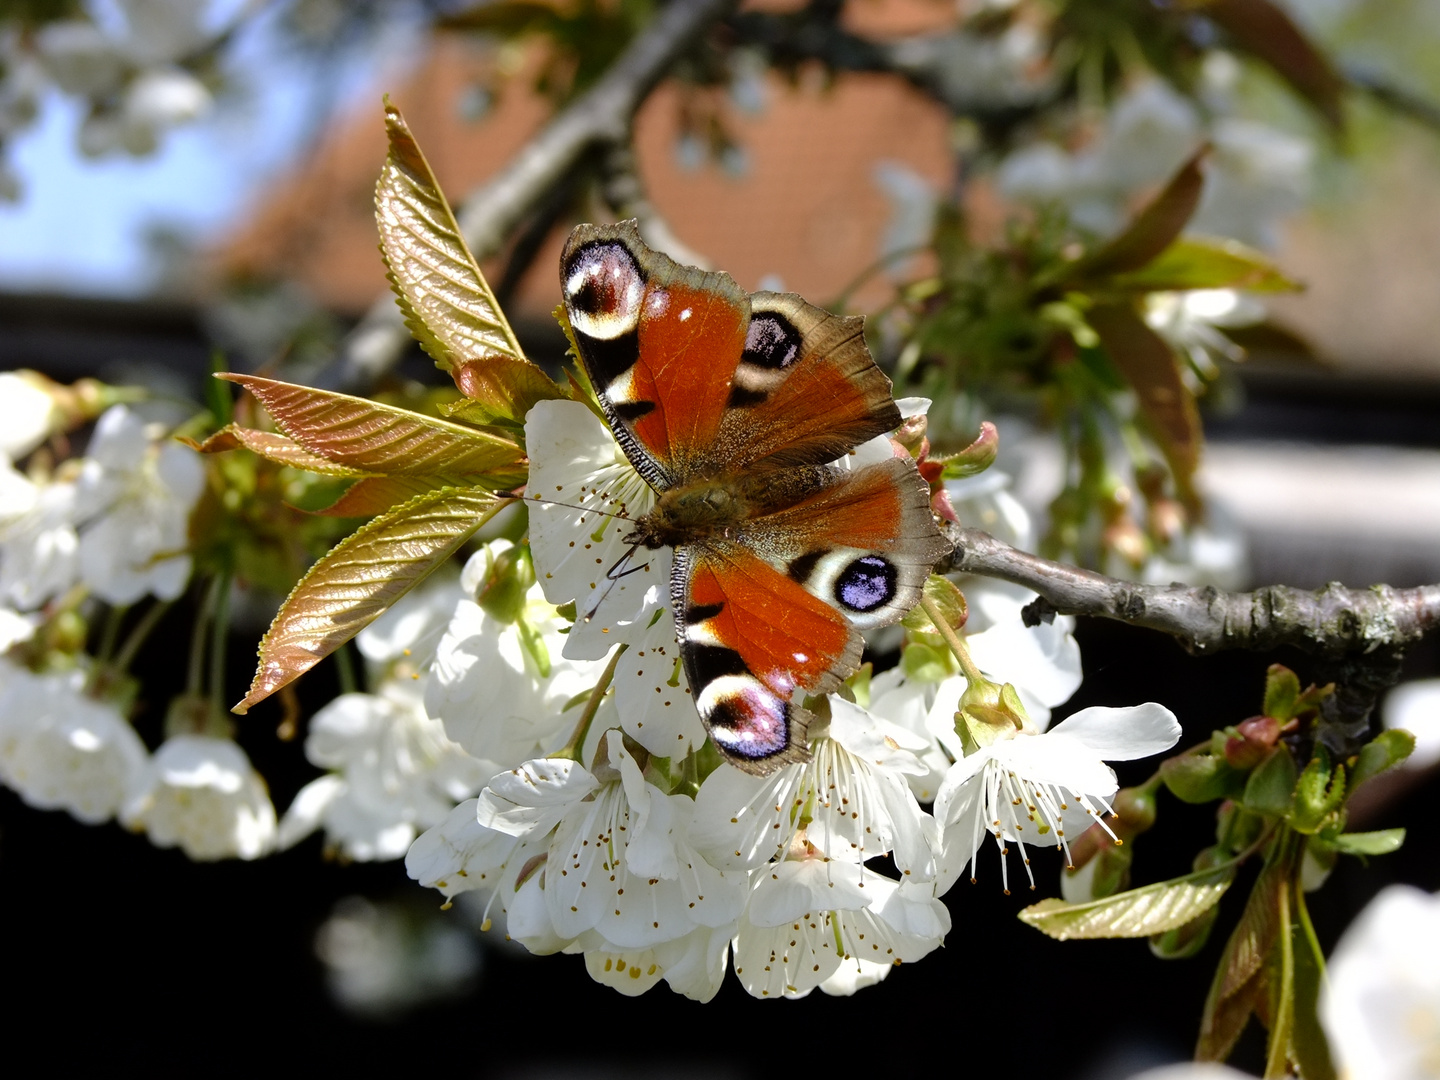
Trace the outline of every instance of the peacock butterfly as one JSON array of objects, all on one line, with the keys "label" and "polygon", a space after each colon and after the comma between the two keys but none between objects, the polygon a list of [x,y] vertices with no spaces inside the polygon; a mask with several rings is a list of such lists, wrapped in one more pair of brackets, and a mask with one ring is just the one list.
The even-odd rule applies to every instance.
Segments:
[{"label": "peacock butterfly", "polygon": [[634,221],[612,225],[578,225],[560,259],[563,299],[577,350],[615,438],[638,473],[658,493],[654,508],[634,521],[626,544],[674,550],[670,594],[681,658],[700,716],[718,750],[733,764],[758,776],[809,757],[802,695],[830,692],[859,665],[863,630],[893,623],[918,602],[931,566],[950,549],[931,516],[929,489],[907,454],[851,471],[834,463],[862,443],[896,429],[901,420],[888,379],[876,366],[863,340],[861,318],[835,316],[790,293],[745,293],[729,275],[681,265],[642,243]]}]

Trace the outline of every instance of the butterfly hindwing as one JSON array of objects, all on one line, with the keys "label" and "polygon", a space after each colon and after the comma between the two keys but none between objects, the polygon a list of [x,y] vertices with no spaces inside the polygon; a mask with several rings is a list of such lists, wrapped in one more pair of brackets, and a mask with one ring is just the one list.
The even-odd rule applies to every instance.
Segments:
[{"label": "butterfly hindwing", "polygon": [[919,602],[924,584],[935,562],[951,547],[936,530],[930,508],[928,487],[908,457],[895,457],[852,472],[836,472],[832,481],[780,510],[755,518],[747,530],[747,540],[774,566],[818,598],[842,611],[852,624],[864,630],[893,623]]},{"label": "butterfly hindwing", "polygon": [[805,731],[810,717],[799,704],[804,693],[828,693],[858,664],[863,641],[838,610],[810,593],[742,545],[718,542],[684,547],[677,552],[672,581],[672,601],[677,612],[682,658],[697,708],[715,744],[728,760],[745,770],[765,775],[781,765],[808,759]]},{"label": "butterfly hindwing", "polygon": [[565,304],[579,354],[617,439],[642,477],[661,490],[699,471],[711,461],[734,374],[744,348],[749,311],[748,297],[728,275],[683,266],[642,244],[633,221],[611,226],[583,225],[574,230],[562,255],[561,276]]}]

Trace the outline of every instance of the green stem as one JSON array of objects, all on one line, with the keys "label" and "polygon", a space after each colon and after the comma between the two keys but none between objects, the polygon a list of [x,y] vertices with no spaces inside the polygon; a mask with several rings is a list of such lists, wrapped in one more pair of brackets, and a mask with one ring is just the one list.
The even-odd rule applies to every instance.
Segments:
[{"label": "green stem", "polygon": [[928,595],[922,595],[921,606],[946,642],[955,656],[968,683],[974,685],[985,680],[972,659],[963,641],[950,625],[938,606]]},{"label": "green stem", "polygon": [[217,576],[215,586],[216,604],[210,639],[209,676],[209,691],[214,713],[223,716],[226,711],[224,700],[225,666],[228,638],[229,611],[231,576],[227,571]]},{"label": "green stem", "polygon": [[626,651],[628,645],[622,643],[615,651],[592,691],[575,729],[564,747],[549,756],[557,758],[566,758],[581,763],[583,745],[600,704],[612,681],[621,655]]},{"label": "green stem", "polygon": [[127,672],[139,650],[164,616],[174,604],[174,600],[162,600],[152,605],[132,629],[115,654],[109,666],[117,673]]},{"label": "green stem", "polygon": [[97,668],[107,666],[114,653],[122,621],[129,607],[125,605],[110,606],[102,633],[102,637],[96,654]]},{"label": "green stem", "polygon": [[[1280,985],[1272,1018],[1264,1079],[1283,1078],[1288,1075],[1289,1050],[1294,1019],[1294,960],[1291,910],[1292,888],[1288,880],[1277,892],[1278,918],[1277,940],[1280,950]],[[1293,862],[1289,848],[1294,844],[1292,836],[1283,834],[1280,840],[1281,851],[1277,860],[1284,874],[1288,864]]]},{"label": "green stem", "polygon": [[348,641],[334,651],[333,655],[336,663],[338,680],[341,694],[355,693],[359,691],[359,684],[355,667]]},{"label": "green stem", "polygon": [[1294,883],[1294,898],[1295,910],[1302,933],[1312,953],[1323,984],[1327,977],[1327,972],[1324,955],[1309,915],[1307,905],[1304,899],[1304,891],[1297,874]]},{"label": "green stem", "polygon": [[197,610],[192,631],[187,669],[186,692],[190,695],[199,695],[202,688],[206,637],[217,600],[217,589],[224,574],[212,579]]}]

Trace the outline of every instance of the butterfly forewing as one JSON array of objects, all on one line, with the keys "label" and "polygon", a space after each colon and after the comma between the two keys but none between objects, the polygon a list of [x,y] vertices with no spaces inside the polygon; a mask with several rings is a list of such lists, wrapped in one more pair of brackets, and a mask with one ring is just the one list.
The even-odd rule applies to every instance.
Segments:
[{"label": "butterfly forewing", "polygon": [[753,294],[745,348],[735,372],[729,398],[731,406],[722,420],[717,444],[736,466],[767,468],[821,464],[835,460],[867,440],[895,429],[902,420],[891,396],[891,382],[875,364],[864,342],[862,318],[832,315],[793,294],[759,293]]},{"label": "butterfly forewing", "polygon": [[632,222],[614,226],[581,226],[573,232],[562,257],[562,288],[578,351],[613,430],[638,471],[657,488],[666,488],[714,465],[716,438],[729,397],[732,377],[741,358],[749,315],[748,297],[728,275],[684,267],[642,245]]}]

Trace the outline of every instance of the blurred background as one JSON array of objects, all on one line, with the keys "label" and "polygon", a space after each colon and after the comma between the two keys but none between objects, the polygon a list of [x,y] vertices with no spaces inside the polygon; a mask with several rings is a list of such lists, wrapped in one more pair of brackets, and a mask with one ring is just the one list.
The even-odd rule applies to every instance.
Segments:
[{"label": "blurred background", "polygon": [[[972,235],[1003,236],[1015,206],[1057,205],[1088,235],[1106,236],[1205,139],[1213,146],[1208,190],[1192,226],[1261,251],[1303,290],[1254,298],[1236,291],[1187,316],[1220,338],[1191,341],[1216,369],[1199,400],[1206,442],[1197,479],[1209,511],[1182,558],[1136,571],[1225,586],[1440,582],[1440,109],[1440,6],[1423,0],[1287,0],[1279,4],[1345,81],[1343,128],[1245,48],[1190,22],[1196,68],[1183,86],[1102,69],[1103,94],[1057,120],[1040,109],[1062,55],[1045,18],[1126,21],[1204,5],[1083,0],[1047,5],[984,0],[756,0],[715,30],[708,54],[683,58],[634,116],[634,166],[653,210],[683,246],[752,289],[784,288],[885,319],[905,283],[924,276],[943,207],[963,206]],[[1012,923],[1023,898],[957,888],[948,948],[855,998],[759,1004],[732,982],[706,1007],[657,989],[632,1001],[588,981],[578,957],[534,959],[407,880],[400,862],[357,864],[325,857],[319,837],[259,863],[199,865],[133,837],[32,810],[3,790],[0,808],[0,967],[12,981],[12,1031],[74,1030],[67,1061],[132,1061],[225,1074],[308,1061],[369,1072],[393,1066],[512,1077],[639,1075],[760,1076],[798,1068],[968,1068],[996,1059],[1041,1076],[1101,1080],[1188,1056],[1219,940],[1195,959],[1162,964],[1140,942],[1059,944]],[[386,287],[371,198],[386,148],[380,101],[389,92],[457,204],[487,181],[665,5],[634,1],[477,5],[429,0],[3,0],[0,12],[0,369],[32,368],[65,383],[88,375],[198,402],[217,349],[228,366],[323,382]],[[1194,735],[1253,715],[1271,661],[1321,678],[1303,655],[1192,657],[1152,633],[1081,623],[1086,683],[1058,716],[1087,705],[1164,701]],[[565,345],[553,319],[559,247],[590,203],[579,180],[549,195],[482,264],[532,357],[558,365]],[[1012,492],[1041,529],[1063,483],[1063,452],[1040,411],[999,392],[990,399]],[[1392,879],[1440,889],[1434,841],[1415,833],[1403,851],[1364,867],[1346,859],[1313,910],[1327,947],[1368,897]],[[854,40],[899,46],[946,39],[944,76],[905,77],[765,33],[803,15]],[[276,717],[257,709],[239,734],[281,808],[316,771],[275,734]],[[1204,809],[1172,804],[1144,859],[1145,880],[1183,873],[1214,825]],[[1434,769],[1415,767],[1366,813],[1368,828],[1425,823]],[[235,627],[228,670],[239,698],[266,615]],[[416,348],[378,380],[389,389],[447,381]],[[338,676],[326,664],[299,684],[303,716],[335,696]],[[1440,649],[1432,639],[1406,658],[1406,679],[1440,676]],[[1236,1063],[1255,1069],[1264,1047],[1252,1029]],[[166,657],[153,656],[141,679],[163,685]],[[1137,21],[1131,49],[1153,44]]]}]

